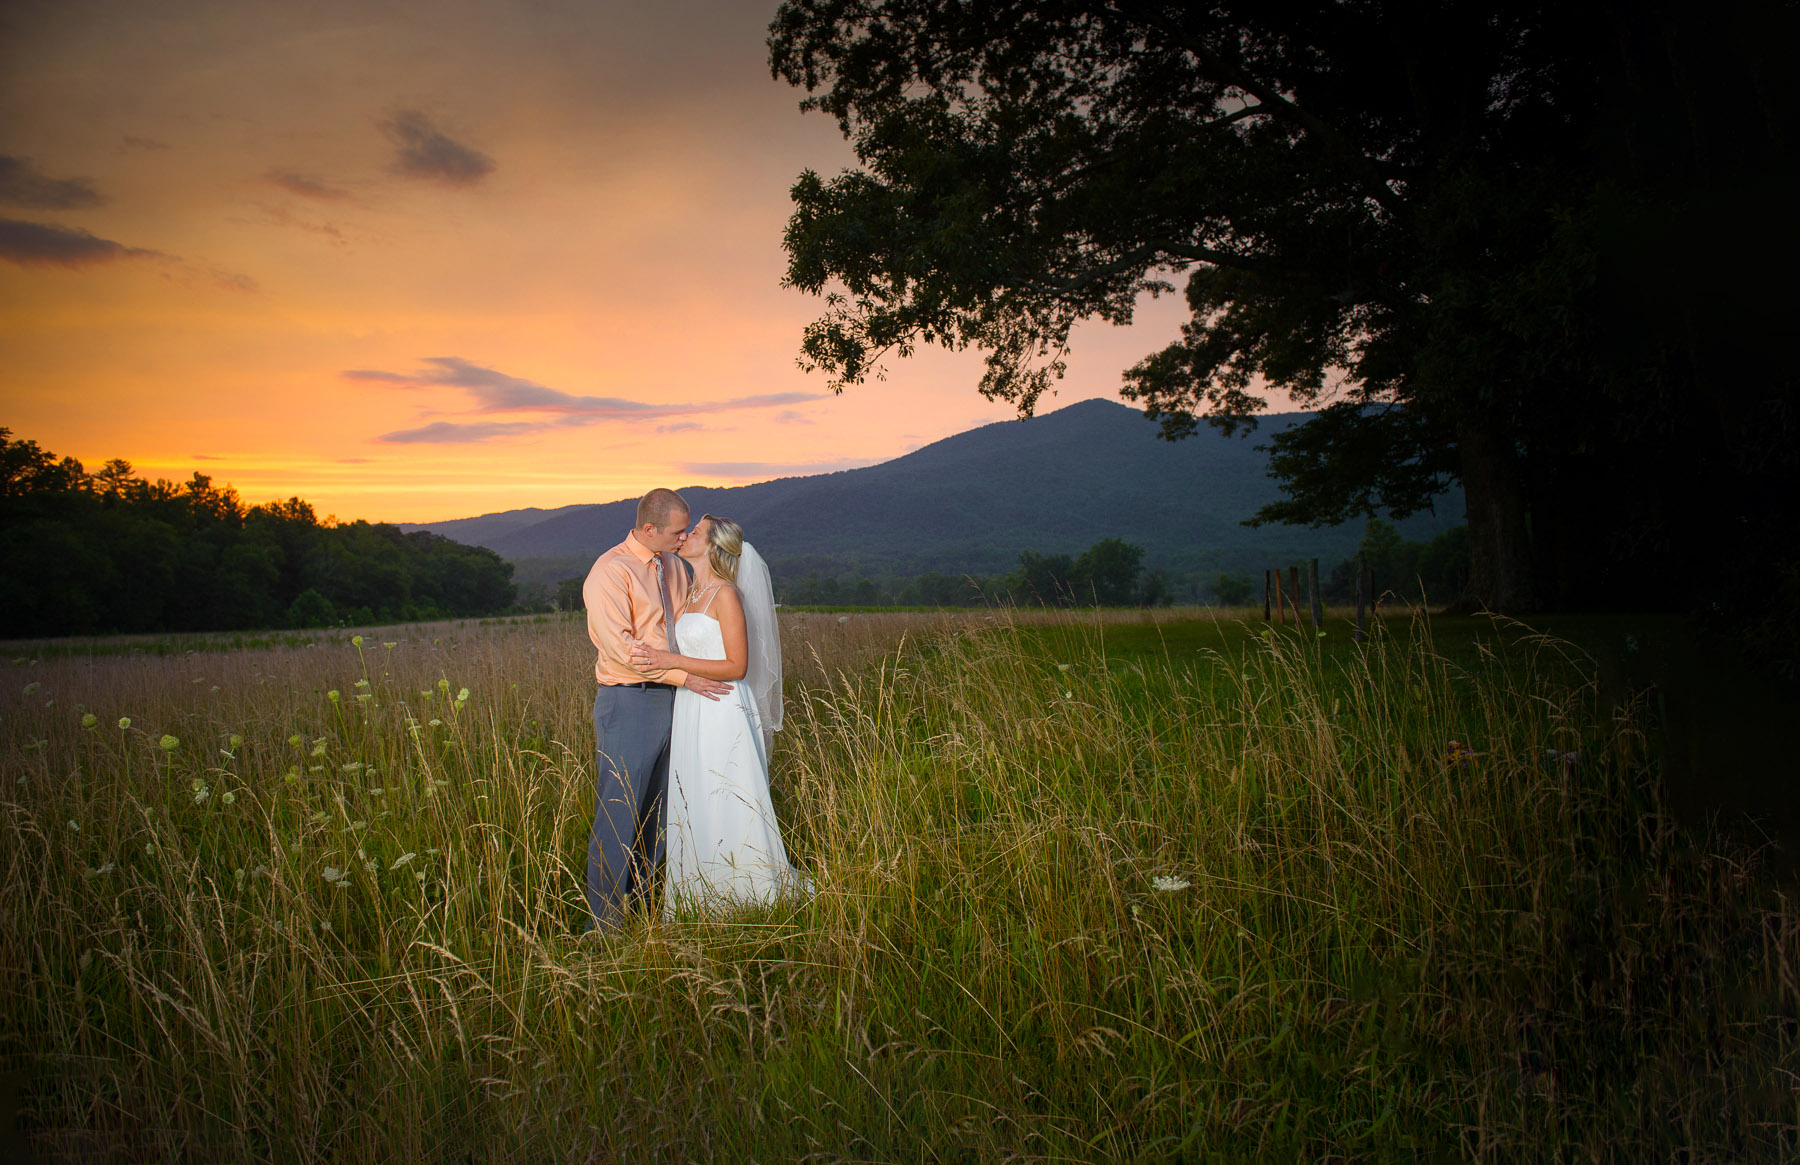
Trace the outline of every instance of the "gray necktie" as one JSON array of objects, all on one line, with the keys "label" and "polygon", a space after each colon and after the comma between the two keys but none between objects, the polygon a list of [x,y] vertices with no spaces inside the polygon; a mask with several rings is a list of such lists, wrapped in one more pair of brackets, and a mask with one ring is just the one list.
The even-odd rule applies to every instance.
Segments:
[{"label": "gray necktie", "polygon": [[675,636],[673,608],[667,581],[663,554],[657,554],[654,560],[659,595],[665,619],[665,635],[668,649],[672,652],[678,652]]}]

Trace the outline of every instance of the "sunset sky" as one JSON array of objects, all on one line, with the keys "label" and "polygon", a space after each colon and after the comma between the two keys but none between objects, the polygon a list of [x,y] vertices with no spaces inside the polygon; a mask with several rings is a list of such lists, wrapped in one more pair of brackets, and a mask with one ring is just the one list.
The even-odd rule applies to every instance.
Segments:
[{"label": "sunset sky", "polygon": [[[822,305],[780,285],[789,184],[807,166],[831,174],[854,160],[829,118],[797,112],[800,92],[770,78],[763,40],[775,3],[744,0],[339,2],[7,0],[0,24],[0,426],[89,464],[124,456],[149,477],[209,473],[253,502],[296,494],[343,518],[425,522],[509,508],[613,500],[659,484],[735,484],[874,463],[1015,411],[978,396],[979,356],[928,350],[838,398],[794,363],[802,329]],[[1117,392],[1120,370],[1175,337],[1180,304],[1150,303],[1129,330],[1094,323],[1076,332],[1069,376],[1045,409]]]}]

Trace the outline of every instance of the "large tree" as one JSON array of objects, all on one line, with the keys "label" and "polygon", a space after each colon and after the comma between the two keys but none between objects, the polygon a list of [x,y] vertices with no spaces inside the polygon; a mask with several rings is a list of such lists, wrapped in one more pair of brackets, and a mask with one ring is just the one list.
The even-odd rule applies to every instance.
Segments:
[{"label": "large tree", "polygon": [[[1464,488],[1471,541],[1471,600],[1503,611],[1583,601],[1666,546],[1717,474],[1669,474],[1671,453],[1704,428],[1705,462],[1730,463],[1726,478],[1793,477],[1791,442],[1728,418],[1737,403],[1778,414],[1794,400],[1792,371],[1725,341],[1744,313],[1671,311],[1641,292],[1672,267],[1645,262],[1673,245],[1715,301],[1744,299],[1745,270],[1792,252],[1791,235],[1770,240],[1776,185],[1757,186],[1789,164],[1793,116],[1777,53],[1792,13],[1746,1],[1693,14],[1666,4],[1235,1],[1208,3],[1077,0],[788,0],[770,26],[771,67],[840,123],[862,166],[828,179],[808,171],[794,184],[787,284],[827,296],[827,313],[805,332],[802,358],[842,388],[923,342],[987,352],[981,391],[1029,410],[1061,373],[1071,325],[1088,317],[1127,323],[1142,295],[1183,292],[1192,314],[1180,340],[1129,370],[1123,391],[1179,438],[1203,419],[1231,432],[1251,424],[1262,382],[1324,407],[1317,419],[1275,439],[1274,467],[1286,494],[1259,519],[1319,523],[1417,509],[1454,480]],[[1739,244],[1761,233],[1760,248],[1734,252],[1737,267],[1692,258],[1695,230]],[[1758,380],[1713,375],[1724,347]],[[1731,192],[1713,208],[1704,191]]]}]

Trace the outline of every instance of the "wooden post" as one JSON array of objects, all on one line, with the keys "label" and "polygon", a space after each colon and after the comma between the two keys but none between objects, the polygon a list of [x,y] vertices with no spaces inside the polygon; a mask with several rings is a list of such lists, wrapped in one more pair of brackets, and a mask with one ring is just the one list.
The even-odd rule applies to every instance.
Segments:
[{"label": "wooden post", "polygon": [[1284,603],[1282,575],[1280,569],[1276,568],[1272,571],[1274,583],[1274,601],[1277,625],[1285,625],[1286,608]]},{"label": "wooden post", "polygon": [[1271,619],[1271,586],[1270,571],[1265,567],[1265,578],[1263,618],[1268,623]]},{"label": "wooden post", "polygon": [[1355,576],[1355,626],[1353,637],[1354,642],[1361,642],[1364,636],[1365,572],[1361,555],[1359,554],[1354,562]]},{"label": "wooden post", "polygon": [[1318,559],[1315,557],[1308,560],[1308,592],[1312,626],[1315,632],[1322,629],[1323,617],[1323,603],[1319,588]]},{"label": "wooden post", "polygon": [[1299,569],[1297,565],[1289,565],[1289,599],[1295,619],[1295,623],[1297,630],[1303,623],[1303,619],[1299,605],[1301,594],[1299,575]]}]

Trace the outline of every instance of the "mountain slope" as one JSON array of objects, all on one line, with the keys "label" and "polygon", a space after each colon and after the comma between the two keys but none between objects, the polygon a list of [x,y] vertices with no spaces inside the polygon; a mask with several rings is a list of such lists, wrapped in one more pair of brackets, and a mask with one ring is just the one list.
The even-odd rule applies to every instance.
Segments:
[{"label": "mountain slope", "polygon": [[[714,512],[735,518],[781,576],[807,572],[912,575],[928,570],[985,574],[1014,568],[1021,550],[1075,554],[1103,537],[1120,537],[1146,548],[1146,563],[1177,573],[1257,570],[1273,562],[1316,556],[1327,566],[1353,552],[1361,525],[1318,531],[1289,527],[1247,528],[1240,522],[1278,494],[1258,445],[1307,414],[1266,417],[1250,440],[1225,438],[1208,428],[1176,444],[1159,440],[1157,426],[1126,405],[1091,399],[1039,417],[985,425],[876,466],[732,488],[682,487],[695,514]],[[622,538],[633,522],[635,499],[549,511],[515,511],[423,527],[487,546],[512,559],[590,559]],[[1408,538],[1423,538],[1462,521],[1459,495],[1401,525]]]}]

